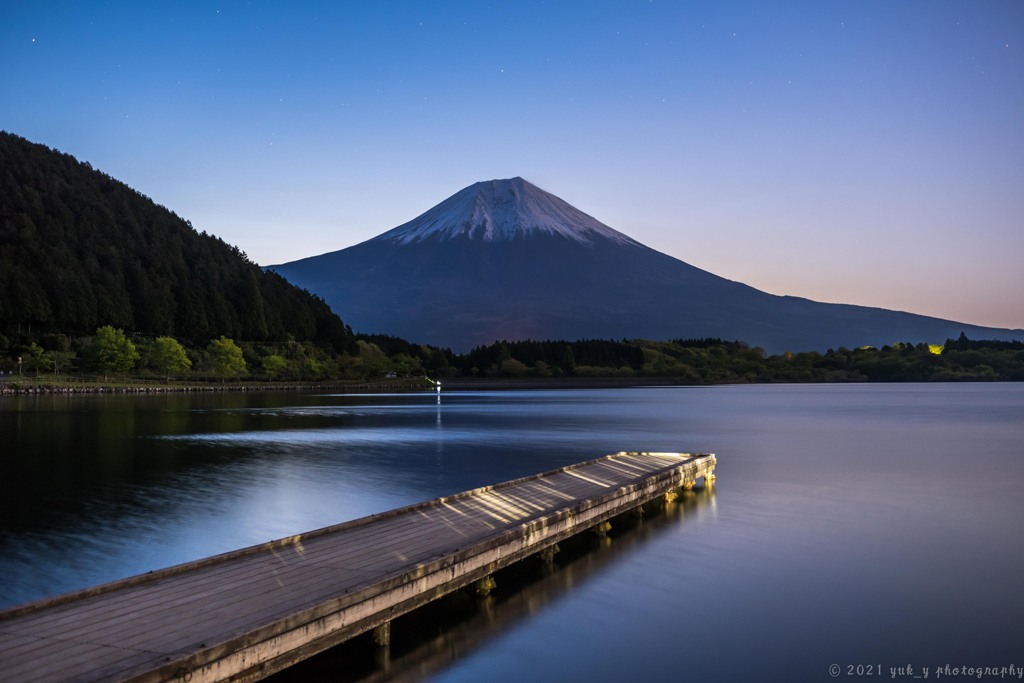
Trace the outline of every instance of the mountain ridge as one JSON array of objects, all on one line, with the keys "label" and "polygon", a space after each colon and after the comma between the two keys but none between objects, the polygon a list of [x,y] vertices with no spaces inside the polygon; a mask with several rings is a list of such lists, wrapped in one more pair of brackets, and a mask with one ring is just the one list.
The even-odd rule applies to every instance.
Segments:
[{"label": "mountain ridge", "polygon": [[799,297],[773,295],[708,272],[642,244],[520,178],[473,183],[407,223],[351,247],[270,267],[299,285],[322,296],[359,331],[387,334],[460,351],[502,340],[614,338],[680,339],[704,337],[742,340],[775,353],[915,341],[941,342],[965,332],[973,338],[1024,339],[1024,331],[990,328],[875,307],[822,303]]}]

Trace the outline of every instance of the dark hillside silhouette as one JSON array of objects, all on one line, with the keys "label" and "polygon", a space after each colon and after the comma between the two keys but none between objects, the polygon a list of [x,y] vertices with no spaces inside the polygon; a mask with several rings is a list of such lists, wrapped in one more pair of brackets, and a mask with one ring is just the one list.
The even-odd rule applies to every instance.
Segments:
[{"label": "dark hillside silhouette", "polygon": [[322,299],[294,286],[276,273],[264,271],[238,249],[213,236],[195,231],[190,223],[122,183],[71,156],[0,131],[0,334],[30,336],[49,331],[70,335],[91,333],[99,326],[109,324],[132,333],[170,336],[202,343],[219,336],[258,341],[283,341],[292,338],[342,350],[354,344],[350,331]]}]

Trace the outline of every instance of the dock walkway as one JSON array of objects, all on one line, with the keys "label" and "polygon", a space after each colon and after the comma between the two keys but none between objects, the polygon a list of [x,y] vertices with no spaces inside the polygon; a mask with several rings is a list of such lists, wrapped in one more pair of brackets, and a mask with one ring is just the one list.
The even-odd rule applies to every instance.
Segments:
[{"label": "dock walkway", "polygon": [[254,681],[371,629],[386,628],[390,620],[454,590],[486,582],[491,573],[662,495],[714,477],[715,456],[672,453],[620,453],[588,462],[375,515],[0,612],[0,678],[13,681]]}]

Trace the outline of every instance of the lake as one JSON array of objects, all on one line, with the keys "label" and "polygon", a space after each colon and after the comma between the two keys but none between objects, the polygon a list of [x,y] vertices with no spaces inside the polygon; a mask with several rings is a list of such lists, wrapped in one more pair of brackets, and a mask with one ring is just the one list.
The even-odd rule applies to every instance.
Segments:
[{"label": "lake", "polygon": [[[783,385],[471,392],[378,395],[222,394],[152,396],[12,397],[0,398],[0,608],[622,450],[713,452],[718,454],[717,485],[591,551],[586,551],[504,601],[447,628],[430,667],[394,665],[392,674],[435,680],[824,680],[891,676],[899,666],[918,674],[941,667],[1020,667],[1024,660],[1024,388],[1021,384],[897,384],[889,385]],[[337,658],[320,670],[347,666]]]}]

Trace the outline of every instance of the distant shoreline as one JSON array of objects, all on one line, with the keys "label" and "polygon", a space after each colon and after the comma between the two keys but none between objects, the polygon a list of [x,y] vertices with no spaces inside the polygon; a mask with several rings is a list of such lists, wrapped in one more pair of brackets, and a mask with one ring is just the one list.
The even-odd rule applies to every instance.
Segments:
[{"label": "distant shoreline", "polygon": [[431,391],[430,387],[421,381],[414,383],[406,380],[373,382],[280,382],[234,382],[228,383],[198,382],[175,384],[135,384],[130,382],[118,383],[104,382],[70,383],[29,382],[8,380],[0,383],[0,396],[49,395],[147,395],[181,393],[248,393],[271,392],[352,391],[372,393],[382,391]]},{"label": "distant shoreline", "polygon": [[[13,381],[7,380],[0,383],[0,396],[63,395],[149,395],[179,393],[235,393],[344,391],[372,393],[390,392],[433,393],[437,390],[426,384],[422,378],[412,380],[391,380],[375,382],[235,382],[229,383],[199,382],[176,384],[144,384],[101,382],[66,384],[61,383]],[[620,378],[463,378],[441,379],[442,392],[457,391],[535,390],[544,389],[606,389],[654,386],[705,386],[681,383],[670,378],[648,378],[642,377]]]},{"label": "distant shoreline", "polygon": [[[237,382],[228,383],[200,382],[176,384],[88,383],[72,384],[14,381],[8,380],[0,382],[0,398],[8,396],[81,395],[147,395],[195,393],[349,392],[370,394],[396,392],[433,394],[437,390],[420,378],[412,380],[386,380],[375,382]],[[670,377],[627,377],[623,378],[579,377],[555,378],[453,378],[441,380],[442,392],[583,389],[605,389],[655,387],[694,387],[781,384],[859,384],[958,383],[982,380],[930,380],[914,379],[899,381],[843,380],[742,382],[738,381],[724,381],[704,383],[686,383]]]}]

